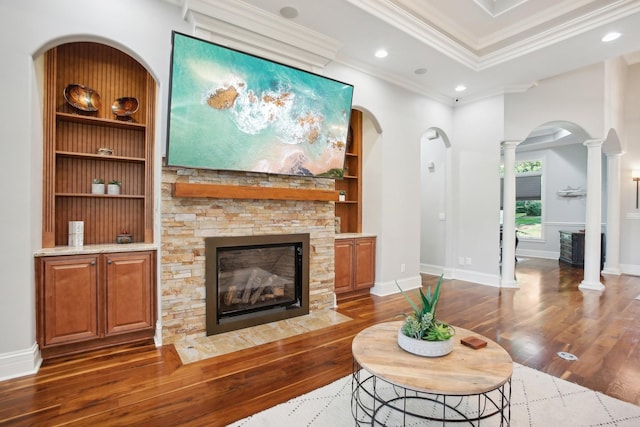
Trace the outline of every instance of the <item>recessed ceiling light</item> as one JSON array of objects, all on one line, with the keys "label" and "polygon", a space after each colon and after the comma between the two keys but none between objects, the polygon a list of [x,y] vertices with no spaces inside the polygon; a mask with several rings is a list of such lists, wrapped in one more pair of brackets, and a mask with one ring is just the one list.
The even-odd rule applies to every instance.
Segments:
[{"label": "recessed ceiling light", "polygon": [[384,58],[388,56],[388,52],[384,49],[380,49],[375,52],[375,56],[378,58]]},{"label": "recessed ceiling light", "polygon": [[290,6],[286,6],[280,9],[280,15],[285,18],[290,19],[296,18],[298,15],[298,10],[295,8]]},{"label": "recessed ceiling light", "polygon": [[458,85],[457,87],[456,85],[455,91],[460,92],[465,91],[467,89],[466,86],[462,85]]},{"label": "recessed ceiling light", "polygon": [[621,33],[617,32],[611,32],[607,34],[600,40],[603,42],[608,42],[613,41],[617,39],[621,36]]},{"label": "recessed ceiling light", "polygon": [[414,73],[418,75],[422,75],[427,73],[428,70],[425,68],[419,68],[415,70],[414,69]]}]

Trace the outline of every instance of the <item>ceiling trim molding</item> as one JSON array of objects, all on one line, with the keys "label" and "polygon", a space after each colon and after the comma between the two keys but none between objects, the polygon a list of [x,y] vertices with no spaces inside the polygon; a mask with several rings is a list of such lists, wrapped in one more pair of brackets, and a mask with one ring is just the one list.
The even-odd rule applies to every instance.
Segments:
[{"label": "ceiling trim molding", "polygon": [[207,0],[185,0],[183,7],[183,17],[193,25],[194,35],[223,45],[285,64],[312,71],[321,69],[334,59],[342,45],[337,41],[321,33],[314,31],[274,14],[269,13],[241,1]]},{"label": "ceiling trim molding", "polygon": [[627,65],[633,65],[639,63],[640,63],[640,50],[639,52],[635,52],[630,54],[624,55],[623,57]]},{"label": "ceiling trim molding", "polygon": [[514,43],[504,48],[486,55],[482,57],[478,64],[478,70],[483,70],[517,58],[568,39],[574,36],[597,28],[608,23],[632,14],[640,12],[640,2],[625,1],[618,4],[608,6],[573,20],[567,21],[554,28],[531,37],[523,41]]},{"label": "ceiling trim molding", "polygon": [[480,39],[475,46],[478,51],[483,50],[489,51],[491,46],[506,42],[510,39],[516,39],[519,33],[539,27],[543,26],[546,22],[552,19],[556,19],[566,15],[570,15],[577,7],[583,7],[591,3],[591,0],[581,0],[581,2],[574,1],[570,2],[559,2],[552,7],[529,17],[526,21],[516,23],[506,27],[499,31]]},{"label": "ceiling trim molding", "polygon": [[441,53],[475,71],[481,71],[528,54],[598,27],[602,25],[632,14],[640,12],[640,2],[633,0],[621,0],[569,21],[536,35],[516,42],[503,48],[481,55],[459,42],[446,35],[435,27],[417,18],[407,11],[388,0],[346,0],[351,4],[403,31],[417,40],[427,44]]},{"label": "ceiling trim molding", "polygon": [[[344,58],[339,55],[333,62],[382,80],[396,86],[400,87],[409,91],[448,105],[453,105],[453,100],[452,99],[443,95],[438,91],[427,89],[423,86],[415,83],[395,73],[387,73],[383,72],[379,69],[371,67],[363,63],[356,61],[351,58]],[[358,90],[356,86],[356,91]]]},{"label": "ceiling trim molding", "polygon": [[492,17],[494,18],[514,8],[519,6],[528,1],[529,0],[473,0],[479,7]]},{"label": "ceiling trim molding", "polygon": [[476,69],[476,65],[480,58],[468,48],[449,37],[436,28],[417,18],[400,7],[386,0],[347,0],[348,2],[370,14],[395,27],[420,41],[429,45],[440,52],[468,67],[472,69]]}]

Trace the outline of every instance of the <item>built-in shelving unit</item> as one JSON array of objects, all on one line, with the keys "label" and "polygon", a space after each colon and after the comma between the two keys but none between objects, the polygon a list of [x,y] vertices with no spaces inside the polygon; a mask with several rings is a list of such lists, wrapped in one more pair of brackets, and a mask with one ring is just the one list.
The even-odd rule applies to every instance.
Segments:
[{"label": "built-in shelving unit", "polygon": [[[135,242],[153,243],[153,143],[155,92],[155,82],[143,66],[127,54],[105,45],[89,42],[63,44],[48,51],[45,56],[43,199],[43,248],[67,245],[68,221],[85,221],[84,244],[102,244],[113,243],[117,235],[125,229],[131,233]],[[70,84],[80,84],[91,88],[101,96],[101,106],[94,112],[80,111],[66,102],[64,96],[65,87]],[[139,110],[127,118],[115,117],[110,108],[115,99],[127,96],[138,98]],[[91,193],[91,184],[94,178],[102,179],[107,183],[113,180],[121,182],[121,193],[117,195]],[[98,154],[99,147],[113,150],[111,155]]]},{"label": "built-in shelving unit", "polygon": [[335,187],[337,191],[344,191],[346,194],[345,201],[340,201],[336,202],[335,215],[340,218],[341,227],[340,230],[343,233],[360,233],[362,225],[362,125],[362,113],[358,110],[352,110],[351,114],[349,138],[348,138],[344,172],[343,179],[337,180]]},{"label": "built-in shelving unit", "polygon": [[[105,45],[90,42],[67,43],[53,48],[45,54],[43,149],[43,211],[42,248],[35,257],[37,341],[43,358],[62,356],[123,343],[152,340],[155,332],[156,312],[156,251],[153,244],[153,162],[155,82],[143,66],[127,54]],[[83,111],[69,104],[64,97],[65,88],[72,84],[88,87],[100,94],[101,102],[91,97],[91,105],[98,106],[97,111]],[[139,109],[128,118],[116,117],[110,109],[115,100],[123,97],[136,97],[139,102]],[[120,194],[94,194],[91,187],[94,179],[120,182]],[[83,246],[69,246],[69,221],[84,221]],[[134,244],[115,245],[117,236],[125,230],[132,235]]]}]

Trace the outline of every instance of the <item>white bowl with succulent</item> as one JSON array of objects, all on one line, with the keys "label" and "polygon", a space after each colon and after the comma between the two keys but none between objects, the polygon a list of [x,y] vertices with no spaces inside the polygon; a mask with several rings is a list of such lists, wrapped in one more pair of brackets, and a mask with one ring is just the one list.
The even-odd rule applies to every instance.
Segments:
[{"label": "white bowl with succulent", "polygon": [[421,304],[417,304],[396,284],[414,311],[405,315],[405,320],[398,333],[398,344],[404,350],[417,355],[431,357],[439,357],[451,353],[453,346],[454,327],[436,318],[436,310],[440,295],[440,289],[443,277],[441,275],[432,295],[430,286],[427,290],[426,294],[420,289]]}]

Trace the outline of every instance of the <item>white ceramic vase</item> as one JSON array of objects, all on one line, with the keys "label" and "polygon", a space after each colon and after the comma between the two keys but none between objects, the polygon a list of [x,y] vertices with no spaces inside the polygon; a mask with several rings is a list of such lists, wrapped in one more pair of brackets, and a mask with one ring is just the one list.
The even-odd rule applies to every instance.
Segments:
[{"label": "white ceramic vase", "polygon": [[105,194],[105,184],[97,184],[93,183],[92,186],[92,194]]},{"label": "white ceramic vase", "polygon": [[432,341],[420,340],[406,336],[402,332],[401,328],[398,333],[398,345],[406,351],[416,355],[428,357],[440,357],[448,354],[452,351],[453,345],[453,337],[445,341]]},{"label": "white ceramic vase", "polygon": [[120,185],[114,184],[108,184],[107,187],[107,194],[112,195],[119,195],[120,193]]}]

